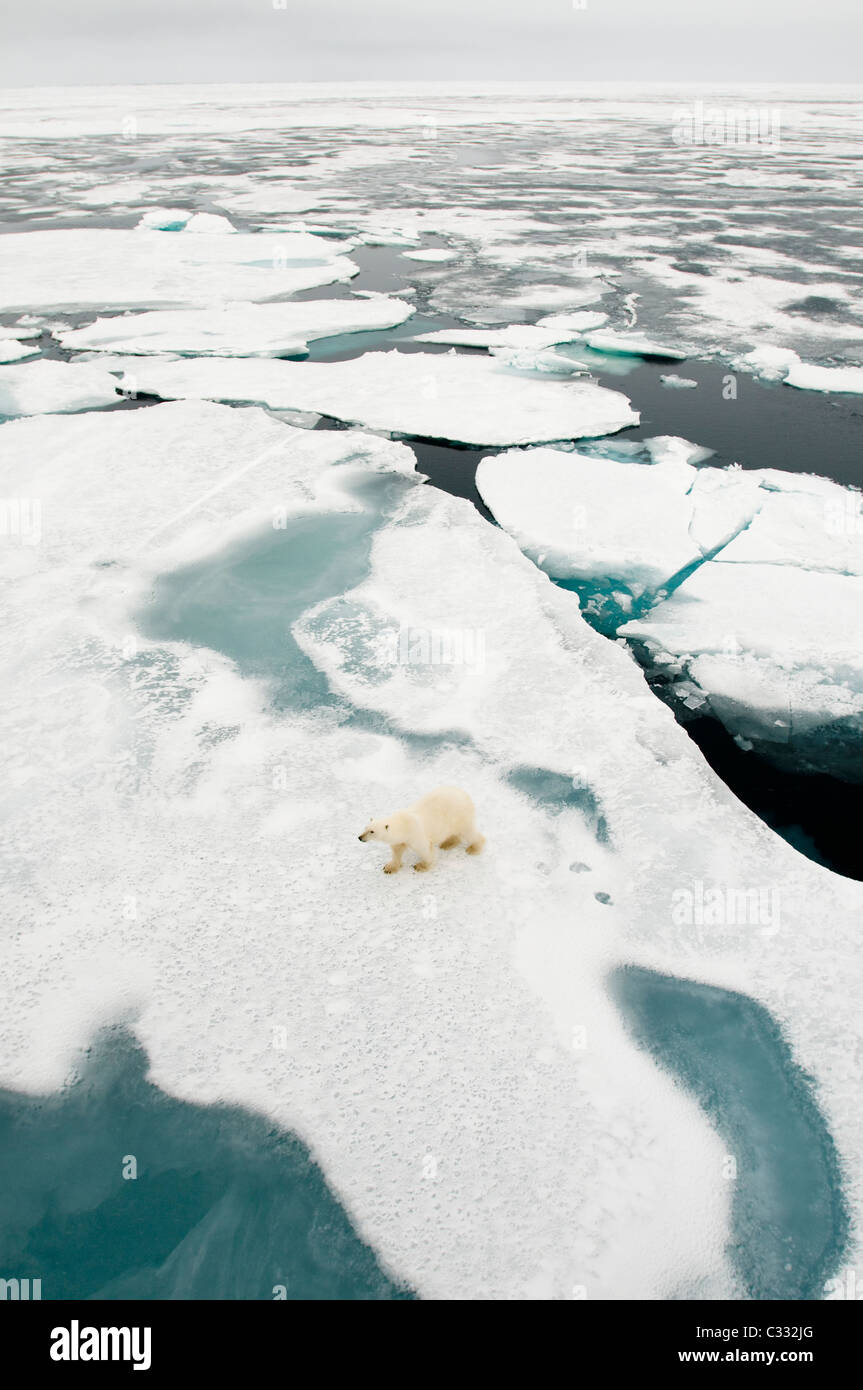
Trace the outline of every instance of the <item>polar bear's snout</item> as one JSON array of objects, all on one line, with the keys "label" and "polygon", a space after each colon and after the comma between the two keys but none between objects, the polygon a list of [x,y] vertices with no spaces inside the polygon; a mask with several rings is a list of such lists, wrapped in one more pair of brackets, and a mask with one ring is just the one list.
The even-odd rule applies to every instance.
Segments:
[{"label": "polar bear's snout", "polygon": [[357,837],[360,841],[364,842],[368,839],[369,833],[367,831],[362,833]]}]

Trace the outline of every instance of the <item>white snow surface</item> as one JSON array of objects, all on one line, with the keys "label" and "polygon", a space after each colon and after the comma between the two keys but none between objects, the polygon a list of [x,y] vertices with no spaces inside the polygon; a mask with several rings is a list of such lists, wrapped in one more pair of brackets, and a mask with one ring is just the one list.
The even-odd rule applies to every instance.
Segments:
[{"label": "white snow surface", "polygon": [[682,569],[699,561],[734,535],[760,506],[759,486],[735,470],[696,470],[683,459],[648,465],[549,449],[513,450],[481,460],[476,477],[478,491],[498,522],[543,569],[557,579],[607,580],[626,589],[635,598],[658,591]]},{"label": "white snow surface", "polygon": [[540,567],[557,579],[576,580],[601,592],[612,587],[619,610],[631,611],[632,599],[655,606],[618,627],[620,635],[646,641],[654,662],[693,682],[733,734],[762,744],[770,754],[785,748],[789,764],[855,778],[863,764],[863,520],[860,493],[820,478],[771,470],[753,471],[690,466],[687,440],[645,441],[657,461],[651,464],[544,449],[513,450],[484,459],[477,470],[477,488],[498,522]]},{"label": "white snow surface", "polygon": [[228,302],[258,301],[351,278],[359,269],[347,257],[338,255],[336,243],[306,234],[238,234],[227,236],[210,232],[169,235],[157,230],[74,229],[23,231],[0,236],[0,311],[31,309],[102,310],[109,308],[210,307]]},{"label": "white snow surface", "polygon": [[0,416],[19,416],[86,410],[120,402],[116,380],[104,369],[93,364],[78,364],[42,359],[0,368]]},{"label": "white snow surface", "polygon": [[791,364],[785,379],[787,385],[801,389],[829,392],[863,394],[863,367],[846,366],[842,367],[829,367],[801,362]]},{"label": "white snow surface", "polygon": [[602,435],[639,422],[625,395],[590,383],[571,382],[540,375],[518,375],[491,358],[444,353],[402,353],[396,351],[370,352],[346,361],[326,363],[211,358],[178,362],[162,366],[141,365],[137,389],[168,399],[192,398],[265,404],[274,409],[313,411],[373,429],[480,445],[503,445]]},{"label": "white snow surface", "polygon": [[[693,1099],[632,1042],[604,984],[609,968],[627,961],[741,990],[764,1003],[785,1028],[798,1063],[813,1076],[844,1166],[855,1227],[849,1261],[858,1260],[862,1139],[854,1045],[859,1034],[861,888],[799,857],[741,805],[713,774],[625,652],[589,630],[573,596],[551,586],[502,531],[488,526],[467,502],[409,482],[414,459],[402,446],[353,432],[296,432],[260,412],[189,401],[127,412],[2,425],[6,492],[43,498],[44,543],[1,551],[11,590],[3,631],[6,788],[20,849],[8,867],[29,889],[14,895],[0,994],[0,1082],[38,1094],[61,1086],[99,1026],[123,1019],[147,1049],[152,1083],[189,1102],[240,1104],[301,1135],[359,1230],[389,1268],[427,1298],[659,1298],[740,1294],[726,1258],[731,1187],[722,1178],[725,1147]],[[294,626],[295,637],[342,697],[385,722],[351,728],[327,711],[273,709],[266,689],[213,650],[136,635],[137,616],[160,572],[205,557],[221,565],[232,539],[270,536],[278,508],[304,523],[362,507],[351,480],[384,469],[401,475],[402,502],[375,537],[367,580],[312,608]],[[432,876],[384,877],[379,860],[355,839],[363,820],[446,780],[471,788],[489,844],[477,861],[454,852]],[[672,917],[672,893],[697,881],[717,886],[782,885],[781,937],[738,926],[683,928]],[[577,808],[551,815],[507,783],[508,773],[523,766],[552,770],[594,791],[610,832],[602,846]],[[391,637],[406,627],[432,632],[460,628],[484,635],[482,664],[393,665]],[[286,1029],[287,1047],[273,1047],[274,1028]]]},{"label": "white snow surface", "polygon": [[146,355],[167,352],[192,355],[237,356],[274,356],[307,352],[309,340],[340,334],[384,329],[402,324],[415,311],[412,305],[402,300],[376,296],[368,298],[325,299],[265,304],[227,304],[214,309],[166,310],[101,318],[80,329],[55,332],[54,336],[68,349],[104,351]]},{"label": "white snow surface", "polygon": [[654,341],[642,334],[616,332],[601,330],[585,333],[585,341],[588,346],[597,351],[609,353],[640,356],[650,356],[674,360],[683,360],[688,354],[680,349],[667,347]]},{"label": "white snow surface", "polygon": [[0,364],[10,363],[39,354],[40,349],[29,342],[23,342],[17,338],[9,338],[1,337],[0,342]]}]

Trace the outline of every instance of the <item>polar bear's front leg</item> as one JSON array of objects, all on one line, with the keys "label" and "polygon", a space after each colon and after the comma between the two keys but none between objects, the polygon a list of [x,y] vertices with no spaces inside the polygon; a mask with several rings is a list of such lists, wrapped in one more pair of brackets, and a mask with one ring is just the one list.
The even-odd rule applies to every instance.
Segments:
[{"label": "polar bear's front leg", "polygon": [[408,845],[417,854],[417,861],[414,866],[415,871],[424,871],[434,867],[437,857],[437,848],[431,844],[425,832],[421,822],[417,816],[410,816]]},{"label": "polar bear's front leg", "polygon": [[404,843],[392,846],[392,857],[383,867],[383,871],[388,874],[396,873],[401,867],[403,853],[407,847]]}]

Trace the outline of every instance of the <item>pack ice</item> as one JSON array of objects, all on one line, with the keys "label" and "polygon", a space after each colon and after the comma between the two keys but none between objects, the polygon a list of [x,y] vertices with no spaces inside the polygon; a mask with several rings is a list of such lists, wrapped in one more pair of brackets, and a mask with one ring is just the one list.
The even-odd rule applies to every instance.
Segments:
[{"label": "pack ice", "polygon": [[[853,1040],[859,1033],[861,888],[801,858],[749,813],[711,772],[625,652],[588,628],[573,596],[551,586],[501,529],[489,527],[469,504],[417,483],[406,447],[354,431],[297,432],[259,411],[188,401],[127,412],[14,421],[0,427],[7,493],[42,498],[43,543],[1,550],[10,594],[3,631],[5,777],[19,850],[7,862],[13,915],[0,991],[0,1084],[39,1093],[59,1088],[97,1028],[122,1018],[147,1048],[152,1083],[185,1100],[248,1106],[304,1138],[356,1225],[389,1268],[427,1298],[715,1297],[742,1292],[728,1253],[731,1186],[722,1176],[726,1147],[694,1101],[631,1039],[605,984],[609,970],[626,961],[742,990],[770,1008],[816,1086],[855,1200],[854,1262],[863,1147]],[[481,860],[450,856],[433,881],[411,873],[391,882],[356,839],[358,823],[442,781],[468,785],[482,809],[489,844]],[[672,893],[695,885],[782,884],[782,937],[727,923],[692,931],[671,913]],[[271,661],[327,678],[325,699],[278,708],[267,676],[246,667],[262,633],[274,633]],[[399,634],[453,633],[474,634],[469,661],[403,662]],[[186,638],[180,617],[203,624],[208,586],[215,613],[206,640]],[[568,787],[550,804],[529,792],[530,778]],[[228,628],[251,638],[229,656]]]},{"label": "pack ice", "polygon": [[603,435],[639,422],[626,396],[594,384],[518,376],[496,360],[455,354],[368,352],[352,360],[328,363],[304,363],[246,360],[190,360],[159,366],[144,365],[136,378],[136,389],[167,399],[198,398],[265,404],[271,408],[311,411],[377,430],[476,445],[502,445]]}]

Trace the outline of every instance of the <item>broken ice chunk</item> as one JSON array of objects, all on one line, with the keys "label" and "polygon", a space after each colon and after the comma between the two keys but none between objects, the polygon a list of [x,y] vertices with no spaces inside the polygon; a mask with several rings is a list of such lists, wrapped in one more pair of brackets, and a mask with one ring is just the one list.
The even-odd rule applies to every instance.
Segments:
[{"label": "broken ice chunk", "polygon": [[402,253],[406,258],[417,262],[440,263],[446,262],[456,258],[458,253],[452,250],[443,248],[429,248],[425,250],[407,250]]},{"label": "broken ice chunk", "polygon": [[670,373],[661,375],[660,380],[663,387],[670,389],[690,389],[697,388],[698,384],[697,380]]},{"label": "broken ice chunk", "polygon": [[193,215],[191,210],[179,208],[157,207],[146,210],[137,225],[137,229],[150,230],[175,231],[182,230]]},{"label": "broken ice chunk", "polygon": [[620,627],[626,637],[655,639],[664,651],[682,660],[689,678],[709,697],[712,710],[733,734],[739,733],[771,758],[797,770],[824,771],[848,780],[863,780],[863,577],[808,571],[792,565],[711,563],[700,566],[662,605]]}]

